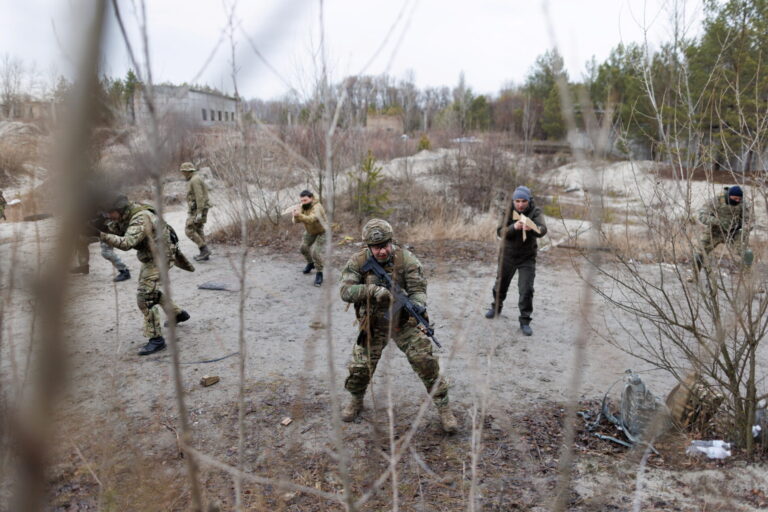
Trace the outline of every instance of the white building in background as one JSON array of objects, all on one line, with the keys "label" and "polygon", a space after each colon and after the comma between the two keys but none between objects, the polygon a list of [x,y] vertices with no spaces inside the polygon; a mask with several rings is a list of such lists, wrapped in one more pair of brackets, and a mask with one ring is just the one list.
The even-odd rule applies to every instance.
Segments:
[{"label": "white building in background", "polygon": [[[233,125],[236,120],[238,99],[217,93],[181,86],[160,85],[154,87],[155,99],[154,103],[160,120],[173,120],[174,122],[187,123],[201,127]],[[141,95],[137,94],[134,98],[133,105],[133,112],[128,114],[137,123],[147,123],[150,117],[147,106]]]}]

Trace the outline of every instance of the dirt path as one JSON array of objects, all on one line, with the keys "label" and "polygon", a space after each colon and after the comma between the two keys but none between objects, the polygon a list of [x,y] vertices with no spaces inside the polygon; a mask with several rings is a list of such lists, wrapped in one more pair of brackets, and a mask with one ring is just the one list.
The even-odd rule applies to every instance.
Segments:
[{"label": "dirt path", "polygon": [[[426,500],[425,510],[464,510],[474,407],[487,399],[487,416],[474,426],[483,426],[481,501],[506,511],[515,504],[530,510],[552,495],[556,450],[542,454],[535,425],[525,419],[565,401],[573,367],[573,350],[579,327],[581,283],[566,260],[552,252],[541,255],[537,272],[533,338],[526,338],[519,332],[514,292],[500,320],[483,319],[495,272],[493,264],[452,259],[448,249],[444,261],[423,258],[429,283],[429,310],[445,348],[440,362],[452,385],[450,395],[463,429],[456,437],[443,436],[433,408],[428,409],[423,423],[417,426],[414,448],[428,467],[451,485],[424,474],[420,465],[409,461],[401,476],[404,496],[410,491],[413,503]],[[164,503],[160,508],[183,509],[187,501],[182,460],[178,458],[174,428],[177,424],[169,351],[140,359],[135,353],[143,343],[140,314],[135,304],[135,288],[139,265],[133,253],[124,255],[133,279],[113,285],[111,265],[100,257],[96,243],[91,246],[91,274],[73,278],[68,325],[71,379],[61,410],[61,452],[52,476],[55,505],[92,503],[100,493],[73,447],[77,447],[113,494],[119,509],[122,498],[132,508]],[[353,315],[338,298],[335,272],[327,272],[325,286],[332,286],[332,325],[323,325],[323,289],[312,287],[312,276],[302,275],[302,256],[254,248],[249,255],[245,317],[247,350],[245,471],[288,478],[296,482],[334,492],[340,490],[328,454],[332,444],[328,360],[336,370],[335,388],[344,399],[342,384],[355,330]],[[236,465],[237,428],[238,292],[200,290],[197,286],[207,281],[237,282],[233,267],[241,248],[216,246],[211,262],[198,264],[195,274],[172,269],[174,300],[192,315],[178,330],[183,376],[196,444],[204,453]],[[387,405],[386,383],[391,384],[396,436],[405,436],[426,393],[404,357],[390,344],[377,371],[373,389],[377,407]],[[386,425],[368,394],[363,418],[342,428],[346,447],[351,451],[359,491],[387,466],[378,451],[377,432]],[[600,397],[629,368],[642,371],[647,368],[593,336],[588,336],[581,395],[590,398]],[[5,326],[15,343],[2,346],[3,389],[10,390],[15,369],[23,368],[30,308],[23,293],[14,293]],[[272,492],[250,485],[249,504],[267,509],[316,510],[312,497]],[[231,507],[232,479],[211,469],[202,472],[207,495]],[[33,224],[26,223],[23,242],[11,242],[8,224],[2,227],[4,254],[16,246],[26,267],[34,266]],[[574,503],[617,501],[600,495],[601,479],[585,475]],[[672,381],[658,372],[644,374],[650,388],[664,395]],[[44,245],[51,241],[52,219],[38,223]],[[221,376],[220,383],[204,389],[197,382],[204,374]],[[183,234],[183,216],[177,211],[168,217],[178,232]],[[369,510],[388,506],[385,490]],[[336,266],[356,249],[340,247]],[[182,245],[186,255],[194,254],[193,244],[184,238]],[[333,353],[327,352],[327,328],[333,337]],[[286,428],[279,423],[285,416],[295,420]],[[631,493],[631,481],[623,493]]]}]

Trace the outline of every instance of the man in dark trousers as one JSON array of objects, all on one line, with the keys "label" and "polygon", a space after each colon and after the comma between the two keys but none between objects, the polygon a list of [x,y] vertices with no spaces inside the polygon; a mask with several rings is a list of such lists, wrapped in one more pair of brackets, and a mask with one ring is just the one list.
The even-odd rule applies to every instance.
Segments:
[{"label": "man in dark trousers", "polygon": [[500,314],[512,278],[517,271],[519,296],[518,304],[520,313],[519,319],[521,329],[524,335],[531,336],[533,332],[530,326],[533,303],[536,258],[538,247],[537,240],[546,234],[547,230],[541,209],[535,206],[531,192],[526,186],[519,186],[514,192],[511,205],[507,209],[497,232],[502,239],[497,275],[493,290],[493,301],[490,308],[485,314],[486,318],[492,319]]}]

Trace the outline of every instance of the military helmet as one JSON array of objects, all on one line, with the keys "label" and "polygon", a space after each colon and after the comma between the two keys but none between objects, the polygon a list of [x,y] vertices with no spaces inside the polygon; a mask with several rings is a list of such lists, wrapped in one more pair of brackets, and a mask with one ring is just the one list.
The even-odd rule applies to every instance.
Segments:
[{"label": "military helmet", "polygon": [[393,237],[393,230],[391,226],[387,221],[380,219],[372,219],[365,224],[362,231],[362,240],[368,245],[376,245],[391,241]]},{"label": "military helmet", "polygon": [[107,195],[103,202],[103,210],[108,212],[109,211],[122,211],[129,205],[129,201],[126,195],[119,193],[115,193]]},{"label": "military helmet", "polygon": [[192,162],[185,162],[183,163],[182,163],[179,170],[182,172],[194,172],[197,170]]}]

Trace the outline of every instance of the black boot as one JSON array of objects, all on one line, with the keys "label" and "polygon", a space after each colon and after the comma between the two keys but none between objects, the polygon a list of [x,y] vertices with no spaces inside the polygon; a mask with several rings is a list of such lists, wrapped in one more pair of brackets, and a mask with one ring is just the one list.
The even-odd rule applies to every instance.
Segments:
[{"label": "black boot", "polygon": [[302,271],[303,274],[308,274],[315,268],[315,264],[313,262],[309,262]]},{"label": "black boot", "polygon": [[80,265],[69,270],[70,274],[81,274],[85,275],[89,274],[89,265],[88,264],[84,265]]},{"label": "black boot", "polygon": [[140,349],[137,355],[143,356],[155,353],[162,350],[166,348],[166,344],[164,338],[161,336],[158,337],[150,338],[145,346]]},{"label": "black boot", "polygon": [[[190,316],[188,312],[184,310],[183,310],[176,315],[176,323],[177,325],[186,321],[190,319]],[[169,323],[166,319],[164,326],[168,327]]]},{"label": "black boot", "polygon": [[130,279],[130,273],[129,269],[122,269],[124,270],[120,270],[113,280],[115,282],[119,282],[124,281]]},{"label": "black boot", "polygon": [[492,319],[501,314],[501,308],[499,305],[498,309],[495,304],[492,303],[490,307],[484,316],[489,319]]},{"label": "black boot", "polygon": [[532,329],[529,324],[522,324],[522,322],[520,326],[522,333],[526,336],[532,336],[533,333]]},{"label": "black boot", "polygon": [[315,279],[314,286],[319,287],[322,285],[323,281],[323,272],[319,270],[316,274]]},{"label": "black boot", "polygon": [[205,245],[201,247],[200,248],[200,253],[192,258],[195,260],[198,261],[208,261],[210,257],[211,253],[210,249]]}]

